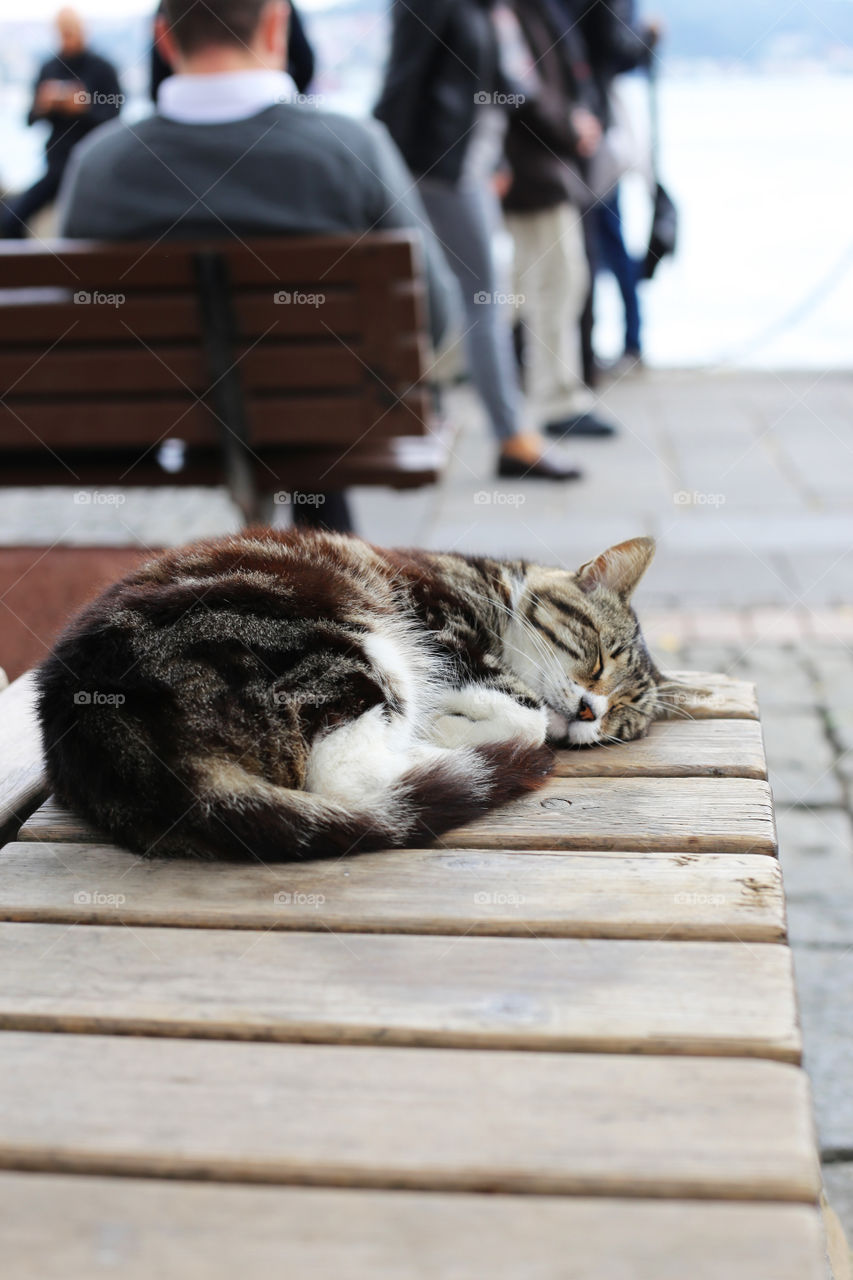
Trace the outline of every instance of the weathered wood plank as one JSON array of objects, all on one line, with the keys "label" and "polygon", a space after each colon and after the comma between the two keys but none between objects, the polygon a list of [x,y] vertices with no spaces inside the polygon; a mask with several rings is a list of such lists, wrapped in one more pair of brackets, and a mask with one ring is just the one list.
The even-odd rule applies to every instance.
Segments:
[{"label": "weathered wood plank", "polygon": [[367,854],[345,861],[276,866],[225,864],[213,868],[196,860],[146,861],[113,846],[31,842],[6,845],[0,856],[0,920],[261,929],[543,936],[777,941],[785,937],[785,911],[780,869],[776,860],[759,855],[641,854],[484,851],[408,850]]},{"label": "weathered wood plank", "polygon": [[540,790],[444,835],[439,842],[444,847],[476,848],[509,846],[536,849],[604,849],[776,854],[775,828],[770,789],[764,781],[736,778],[595,778],[551,778]]},{"label": "weathered wood plank", "polygon": [[[445,848],[490,848],[650,851],[666,853],[695,852],[776,854],[776,843],[770,789],[764,781],[739,778],[554,778],[536,793],[494,811],[482,819],[445,834],[439,844]],[[20,828],[19,841],[104,843],[103,838],[88,825],[50,799]]]},{"label": "weathered wood plank", "polygon": [[0,1173],[0,1248],[7,1280],[89,1280],[108,1268],[127,1280],[229,1280],[284,1274],[321,1280],[484,1280],[617,1280],[823,1280],[823,1248],[818,1213],[805,1205],[707,1203],[373,1191],[326,1188],[209,1185],[187,1182]]},{"label": "weathered wood plank", "polygon": [[0,924],[0,1029],[367,1044],[423,1045],[661,1054],[714,1054],[798,1061],[800,1053],[790,949],[780,945],[745,946],[738,942],[649,942],[631,940],[443,937],[381,934],[257,933],[95,926],[76,928],[44,924]]},{"label": "weathered wood plank", "polygon": [[4,1081],[5,1114],[0,1131],[0,1168],[359,1186],[815,1202],[820,1186],[806,1075],[794,1065],[756,1060],[428,1049],[268,1044],[7,1032],[0,1037],[0,1076]]},{"label": "weathered wood plank", "polygon": [[703,776],[766,779],[767,773],[760,723],[743,720],[708,719],[695,721],[668,721],[655,724],[647,737],[633,742],[596,748],[582,748],[558,752],[555,772],[559,776],[631,777],[638,776],[681,777]]},{"label": "weathered wood plank", "polygon": [[717,718],[759,720],[759,712],[755,684],[720,673],[710,673],[693,671],[675,671],[668,674],[690,686],[693,691],[686,690],[670,700],[675,706],[674,714],[678,718],[708,719]]},{"label": "weathered wood plank", "polygon": [[0,692],[0,830],[15,816],[23,813],[45,789],[40,732],[34,709],[35,688],[32,675],[28,673]]}]

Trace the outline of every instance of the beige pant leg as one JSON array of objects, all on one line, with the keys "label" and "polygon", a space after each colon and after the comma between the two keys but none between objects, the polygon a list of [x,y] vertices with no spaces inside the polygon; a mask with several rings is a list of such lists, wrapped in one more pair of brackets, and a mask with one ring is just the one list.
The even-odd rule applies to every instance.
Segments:
[{"label": "beige pant leg", "polygon": [[589,275],[579,211],[572,206],[564,204],[554,208],[530,214],[510,214],[506,220],[515,244],[515,293],[522,296],[521,313],[527,327],[526,361],[527,391],[532,410],[539,425],[589,411],[595,399],[583,382],[579,323],[588,287]]}]

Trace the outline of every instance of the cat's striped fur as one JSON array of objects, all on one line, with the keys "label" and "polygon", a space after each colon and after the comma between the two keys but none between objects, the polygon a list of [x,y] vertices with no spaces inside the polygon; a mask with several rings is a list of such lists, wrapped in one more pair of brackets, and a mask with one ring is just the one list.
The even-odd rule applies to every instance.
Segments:
[{"label": "cat's striped fur", "polygon": [[71,623],[40,670],[40,713],[50,777],[60,798],[116,840],[142,853],[287,860],[424,841],[544,781],[553,759],[547,744],[584,744],[637,737],[662,710],[661,678],[646,649],[628,599],[654,553],[651,540],[640,538],[613,548],[575,573],[521,562],[376,548],[359,539],[337,535],[259,530],[164,553],[107,590]]}]

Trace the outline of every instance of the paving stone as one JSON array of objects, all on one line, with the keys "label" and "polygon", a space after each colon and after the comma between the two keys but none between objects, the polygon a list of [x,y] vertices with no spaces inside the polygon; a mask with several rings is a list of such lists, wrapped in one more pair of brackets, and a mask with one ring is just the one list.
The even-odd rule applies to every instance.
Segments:
[{"label": "paving stone", "polygon": [[738,653],[736,648],[717,644],[689,643],[685,647],[685,660],[687,668],[707,672],[721,672],[734,676],[739,676],[738,665]]},{"label": "paving stone", "polygon": [[807,622],[813,636],[820,642],[845,646],[853,645],[853,606],[843,605],[834,609],[810,609],[807,613]]},{"label": "paving stone", "polygon": [[834,755],[822,722],[816,713],[798,712],[780,712],[771,710],[763,712],[762,719],[771,786],[777,804],[797,804],[810,806],[839,805],[845,800],[843,789],[833,769]]},{"label": "paving stone", "polygon": [[814,647],[809,650],[807,657],[810,665],[816,673],[816,681],[818,700],[833,716],[842,712],[853,712],[853,654],[847,648],[822,648]]},{"label": "paving stone", "polygon": [[814,707],[816,698],[816,686],[801,649],[753,643],[744,653],[739,672],[757,684],[760,705],[765,712],[776,710],[793,711],[808,711]]},{"label": "paving stone", "polygon": [[793,944],[853,944],[853,824],[848,813],[842,809],[807,810],[778,807],[776,813],[780,856],[788,908],[788,931]]},{"label": "paving stone", "polygon": [[840,1221],[849,1246],[853,1240],[853,1162],[825,1165],[823,1169],[825,1192],[831,1207],[837,1215]]},{"label": "paving stone", "polygon": [[804,1062],[811,1079],[820,1145],[822,1150],[853,1150],[853,1090],[851,1084],[853,1061],[853,947],[845,950],[825,950],[805,946],[794,948],[794,961],[804,1039]]}]

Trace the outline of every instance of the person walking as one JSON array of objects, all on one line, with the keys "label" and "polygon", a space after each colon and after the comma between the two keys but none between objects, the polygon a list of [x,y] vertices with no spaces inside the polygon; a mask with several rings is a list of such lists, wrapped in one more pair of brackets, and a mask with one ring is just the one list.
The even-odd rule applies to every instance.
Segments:
[{"label": "person walking", "polygon": [[[637,21],[635,0],[557,0],[562,6],[568,23],[576,27],[586,47],[594,90],[593,107],[604,128],[604,149],[608,146],[608,131],[615,125],[612,98],[613,79],[618,75],[649,65],[662,32],[661,24],[656,20]],[[595,275],[601,270],[610,270],[616,279],[622,297],[625,315],[624,353],[618,365],[623,369],[634,367],[641,358],[641,323],[637,285],[640,277],[639,266],[627,251],[623,238],[617,179],[608,189],[597,191],[597,198],[585,217],[591,284],[582,322],[585,369],[590,382],[595,382],[595,363],[592,342]]]},{"label": "person walking", "polygon": [[28,124],[45,121],[52,127],[46,144],[46,172],[27,190],[4,202],[0,214],[0,237],[24,239],[31,219],[55,199],[73,150],[91,131],[118,115],[123,100],[117,73],[111,63],[88,48],[82,20],[73,9],[64,8],[57,15],[55,22],[59,43],[58,53],[43,64],[36,79]]},{"label": "person walking", "polygon": [[590,284],[582,222],[583,212],[592,202],[585,176],[587,161],[595,154],[601,137],[601,124],[586,104],[589,72],[564,35],[547,0],[512,0],[530,58],[529,91],[522,106],[510,118],[505,150],[512,180],[502,202],[515,248],[515,291],[520,298],[527,391],[538,421],[549,435],[603,437],[614,435],[615,427],[595,413],[595,398],[582,380],[580,322]]},{"label": "person walking", "polygon": [[567,480],[579,478],[580,471],[548,456],[548,442],[522,425],[522,403],[510,326],[497,298],[498,278],[492,240],[500,221],[500,206],[492,183],[502,155],[507,107],[516,96],[502,70],[493,0],[393,0],[391,53],[375,114],[388,128],[415,178],[428,215],[460,285],[465,312],[465,339],[471,376],[500,445],[497,471],[500,476]]}]

